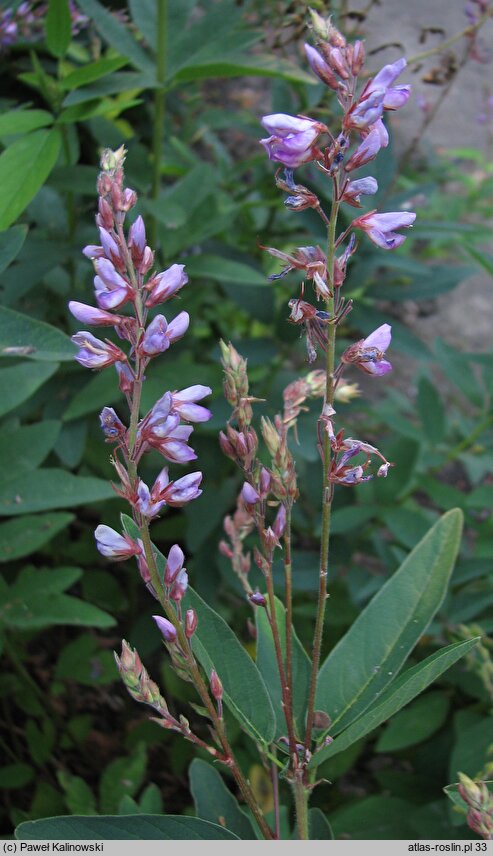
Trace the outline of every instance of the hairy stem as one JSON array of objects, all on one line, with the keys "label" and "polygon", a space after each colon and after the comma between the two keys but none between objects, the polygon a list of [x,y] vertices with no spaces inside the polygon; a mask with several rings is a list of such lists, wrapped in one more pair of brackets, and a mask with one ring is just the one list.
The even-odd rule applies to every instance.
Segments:
[{"label": "hairy stem", "polygon": [[[152,149],[153,155],[152,166],[153,170],[151,195],[153,200],[157,199],[160,191],[161,175],[160,171],[165,119],[165,91],[166,69],[167,39],[167,0],[157,0],[157,23],[156,46],[156,73],[157,85],[154,98],[154,115]],[[150,245],[154,247],[157,245],[157,221],[153,216],[150,222]]]},{"label": "hairy stem", "polygon": [[[327,583],[331,510],[333,493],[328,478],[331,460],[331,449],[328,434],[325,430],[323,440],[323,466],[322,513],[319,588],[317,611],[313,643],[312,664],[308,704],[305,743],[305,748],[310,749],[312,734],[316,689],[321,650],[327,593]],[[334,315],[334,277],[335,237],[339,207],[337,187],[334,187],[334,201],[332,207],[328,232],[327,267],[329,286],[332,296],[327,299],[326,308],[331,317]],[[328,328],[328,338],[326,360],[326,384],[325,403],[333,406],[334,394],[334,379],[336,324],[331,324]]]},{"label": "hairy stem", "polygon": [[294,782],[293,786],[295,801],[296,819],[298,835],[299,840],[309,840],[308,817],[308,792],[303,781],[302,771],[299,771]]}]

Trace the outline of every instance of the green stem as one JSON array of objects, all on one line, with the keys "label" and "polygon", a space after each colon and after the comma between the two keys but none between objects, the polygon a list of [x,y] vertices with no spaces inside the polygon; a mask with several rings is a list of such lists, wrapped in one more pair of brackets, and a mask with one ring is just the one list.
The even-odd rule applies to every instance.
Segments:
[{"label": "green stem", "polygon": [[[321,650],[327,594],[327,582],[329,555],[329,546],[332,492],[328,479],[331,460],[331,448],[327,431],[325,431],[323,441],[322,521],[321,534],[319,592],[313,644],[312,665],[308,703],[305,747],[309,750],[311,743],[317,681]],[[339,206],[336,182],[328,232],[327,268],[329,285],[332,296],[327,299],[326,304],[327,311],[332,318],[334,314],[334,278],[335,238]],[[334,396],[334,381],[336,324],[331,324],[328,328],[328,337],[326,361],[326,386],[325,403],[333,406]]]},{"label": "green stem", "polygon": [[278,668],[281,687],[282,703],[288,735],[291,758],[296,755],[296,740],[294,732],[293,721],[292,715],[291,688],[288,684],[283,658],[279,630],[276,613],[275,604],[275,596],[272,575],[272,562],[271,560],[268,574],[266,574],[266,578],[269,606],[269,613],[268,615],[274,643],[275,652]]},{"label": "green stem", "polygon": [[[165,92],[166,70],[167,38],[167,0],[157,0],[157,23],[156,46],[156,74],[157,86],[154,97],[154,115],[152,148],[153,156],[153,170],[151,195],[153,200],[157,200],[160,191],[161,177],[160,171],[165,119]],[[150,223],[150,246],[157,247],[157,221],[153,216]]]},{"label": "green stem", "polygon": [[490,7],[476,22],[465,28],[437,46],[426,51],[424,51],[408,58],[408,65],[414,64],[437,54],[441,54],[448,50],[455,43],[465,37],[472,36],[493,16],[493,7]]},{"label": "green stem", "polygon": [[309,840],[308,815],[308,791],[304,784],[301,770],[296,777],[293,787],[295,799],[296,820],[299,840]]},{"label": "green stem", "polygon": [[286,671],[287,683],[289,690],[289,717],[291,722],[294,723],[293,708],[293,699],[294,689],[293,684],[292,639],[293,629],[292,606],[292,568],[291,545],[291,505],[286,508],[286,524],[284,536],[284,561],[285,583],[286,621],[286,626],[285,630],[286,638]]}]

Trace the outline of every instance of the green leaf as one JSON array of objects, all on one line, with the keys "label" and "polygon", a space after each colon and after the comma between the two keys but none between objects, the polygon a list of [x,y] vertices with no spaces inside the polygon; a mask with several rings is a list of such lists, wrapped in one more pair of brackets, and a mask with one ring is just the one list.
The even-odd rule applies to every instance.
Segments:
[{"label": "green leaf", "polygon": [[52,509],[71,507],[87,504],[116,497],[109,482],[92,477],[77,476],[63,470],[47,468],[21,475],[0,485],[0,516],[25,514]]},{"label": "green leaf", "polygon": [[[456,806],[465,814],[469,811],[470,807],[461,796],[458,790],[459,786],[459,783],[454,783],[443,788],[444,792],[452,802]],[[491,780],[482,781],[487,787],[493,798],[493,781]]]},{"label": "green leaf", "polygon": [[392,719],[381,735],[376,746],[376,752],[391,752],[415,745],[427,739],[441,727],[446,719],[449,707],[449,698],[442,692],[436,691],[419,698]]},{"label": "green leaf", "polygon": [[[392,839],[397,840],[404,838],[411,839],[415,834],[411,821],[414,806],[405,800],[387,795],[375,795],[354,801],[341,807],[331,814],[331,824],[336,840],[343,839],[377,841]],[[352,848],[360,849],[353,843]]]},{"label": "green leaf", "polygon": [[116,622],[110,615],[99,608],[63,593],[64,589],[72,585],[82,572],[78,569],[70,568],[51,570],[41,570],[25,568],[15,583],[2,594],[2,602],[0,606],[0,622],[19,629],[37,629],[53,625],[87,626],[104,628],[113,626]]},{"label": "green leaf", "polygon": [[94,795],[90,787],[81,777],[73,775],[66,771],[60,770],[57,775],[58,780],[65,793],[65,800],[67,807],[72,814],[87,815],[94,815],[97,809]]},{"label": "green leaf", "polygon": [[37,129],[51,125],[53,122],[53,115],[47,111],[35,109],[24,109],[20,108],[5,112],[0,117],[0,138],[13,135],[24,134]]},{"label": "green leaf", "polygon": [[473,639],[456,643],[441,649],[417,665],[409,669],[396,679],[380,697],[378,703],[368,710],[347,728],[328,746],[321,749],[311,761],[308,767],[316,767],[325,760],[342,751],[367,734],[392,716],[431,684],[444,672],[465,655],[477,644],[481,637],[477,637]]},{"label": "green leaf", "polygon": [[133,66],[155,77],[155,69],[153,59],[139,44],[132,35],[129,28],[117,20],[115,16],[101,5],[97,0],[78,0],[78,6],[93,22],[100,35],[121,55],[125,56]]},{"label": "green leaf", "polygon": [[444,438],[446,430],[446,426],[444,406],[439,393],[435,386],[426,377],[422,377],[419,382],[418,390],[417,405],[418,411],[423,427],[426,436],[430,443],[434,445],[441,442]]},{"label": "green leaf", "polygon": [[24,763],[16,763],[0,768],[0,787],[3,789],[14,789],[24,787],[31,782],[34,777],[34,771],[32,767]]},{"label": "green leaf", "polygon": [[55,57],[60,58],[64,56],[67,50],[71,40],[72,26],[71,15],[68,0],[49,0],[46,18],[46,39],[48,48]]},{"label": "green leaf", "polygon": [[17,256],[22,248],[28,231],[27,226],[15,226],[0,234],[0,275],[6,269]]},{"label": "green leaf", "polygon": [[50,514],[27,516],[10,520],[0,524],[0,563],[9,562],[26,556],[38,550],[46,544],[56,535],[70,524],[74,519],[74,515],[67,513]]},{"label": "green leaf", "polygon": [[19,825],[15,832],[16,840],[137,840],[227,840],[237,840],[237,836],[219,826],[197,818],[168,815],[132,815],[128,817],[58,817],[26,822]]},{"label": "green leaf", "polygon": [[[258,607],[256,611],[257,647],[256,664],[263,678],[269,693],[276,716],[277,724],[276,738],[286,733],[286,724],[283,712],[281,687],[272,633],[265,609]],[[301,734],[304,726],[311,672],[310,661],[293,628],[293,709],[296,731]],[[286,611],[281,601],[276,598],[275,602],[276,618],[278,625],[284,664],[286,656]]]},{"label": "green leaf", "polygon": [[316,707],[327,712],[332,718],[331,735],[337,734],[365,711],[392,681],[439,608],[444,598],[459,546],[462,526],[462,514],[459,509],[453,509],[441,518],[407,557],[399,569],[383,586],[329,655],[320,670],[317,688]]},{"label": "green leaf", "polygon": [[329,822],[326,817],[320,809],[315,807],[310,809],[308,813],[309,837],[310,840],[332,840],[335,838]]},{"label": "green leaf", "polygon": [[479,250],[476,248],[466,244],[464,248],[469,255],[491,276],[493,276],[493,257],[492,255]]},{"label": "green leaf", "polygon": [[123,397],[123,395],[115,382],[115,376],[113,372],[107,372],[103,371],[97,373],[92,377],[88,381],[74,396],[63,415],[63,420],[68,422],[86,415],[100,410],[104,405],[112,405]]},{"label": "green leaf", "polygon": [[232,832],[243,840],[255,840],[256,836],[250,820],[240,807],[236,799],[224,783],[222,778],[217,769],[210,764],[200,759],[195,759],[192,763],[189,770],[190,787],[194,802],[197,816],[205,820],[219,824]]},{"label": "green leaf", "polygon": [[449,764],[449,779],[456,779],[459,771],[474,778],[483,767],[490,750],[493,721],[491,714],[476,719],[470,724],[465,718],[467,711],[462,710],[455,717],[455,728],[457,736],[450,755]]},{"label": "green leaf", "polygon": [[150,783],[144,790],[140,797],[139,804],[139,812],[145,814],[163,814],[163,802],[161,792],[157,785]]},{"label": "green leaf", "polygon": [[264,744],[270,743],[274,737],[276,721],[270,698],[263,680],[255,664],[224,620],[201,599],[193,590],[189,589],[184,600],[185,608],[195,608],[198,618],[198,628],[192,639],[193,650],[208,675],[215,669],[223,685],[224,691],[224,701],[233,714],[252,737]]},{"label": "green leaf", "polygon": [[187,261],[186,266],[187,273],[192,277],[200,277],[209,278],[221,282],[250,285],[264,286],[268,284],[267,278],[263,273],[248,265],[232,260],[212,255],[202,254],[195,257],[191,256]]},{"label": "green leaf", "polygon": [[0,231],[11,225],[24,210],[45,182],[57,160],[61,144],[61,136],[57,129],[47,130],[37,130],[17,140],[0,155],[0,186],[2,190],[0,198]]},{"label": "green leaf", "polygon": [[221,58],[219,53],[214,57],[197,57],[188,65],[177,72],[176,79],[180,82],[188,82],[216,77],[259,76],[280,78],[293,83],[313,85],[317,82],[313,76],[306,72],[297,65],[286,60],[280,60],[275,56],[258,54],[251,56],[237,54],[233,56]]},{"label": "green leaf", "polygon": [[60,330],[44,322],[0,306],[0,356],[24,356],[33,360],[44,361],[66,361],[73,360],[76,352],[76,348],[68,337]]},{"label": "green leaf", "polygon": [[23,402],[31,397],[35,391],[53,375],[59,367],[59,363],[43,363],[35,364],[30,363],[18,365],[4,369],[0,369],[0,416],[4,415],[18,406]]},{"label": "green leaf", "polygon": [[134,796],[142,784],[146,773],[147,759],[145,743],[138,743],[131,757],[118,758],[110,763],[106,768],[101,778],[99,791],[101,812],[105,814],[110,813],[116,813],[119,804],[123,796]]},{"label": "green leaf", "polygon": [[119,56],[111,58],[104,58],[88,64],[67,74],[61,81],[61,88],[66,91],[71,91],[105,77],[121,68],[127,64],[127,58]]},{"label": "green leaf", "polygon": [[0,430],[0,470],[3,474],[4,479],[14,477],[21,473],[29,471],[39,466],[53,448],[57,439],[61,426],[60,422],[53,420],[48,420],[31,425],[23,426],[7,426]]}]

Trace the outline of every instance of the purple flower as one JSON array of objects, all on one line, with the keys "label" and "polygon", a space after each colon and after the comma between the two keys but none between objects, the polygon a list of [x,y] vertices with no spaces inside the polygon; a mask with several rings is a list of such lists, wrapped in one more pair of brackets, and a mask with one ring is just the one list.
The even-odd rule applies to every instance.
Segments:
[{"label": "purple flower", "polygon": [[368,92],[366,89],[360,98],[345,115],[343,123],[343,127],[347,130],[352,129],[361,130],[365,130],[369,128],[381,118],[384,108],[384,103],[385,91],[382,87]]},{"label": "purple flower", "polygon": [[393,87],[392,85],[407,65],[406,59],[403,57],[393,63],[385,66],[380,70],[374,78],[370,80],[365,88],[364,93],[365,97],[377,90],[384,90],[383,106],[385,110],[395,110],[405,105],[409,97],[411,89],[410,85],[404,85]]},{"label": "purple flower", "polygon": [[182,390],[172,393],[172,409],[180,415],[180,418],[190,422],[207,422],[213,414],[206,408],[195,403],[213,392],[211,388],[203,385],[193,385]]},{"label": "purple flower", "polygon": [[378,189],[378,184],[375,178],[369,176],[364,178],[349,182],[345,187],[341,200],[355,207],[361,207],[360,198],[361,195],[372,195],[376,193]]},{"label": "purple flower", "polygon": [[163,315],[156,315],[147,328],[143,338],[138,347],[139,352],[143,355],[152,357],[167,350],[170,346],[170,339],[167,333],[168,327],[166,319]]},{"label": "purple flower", "polygon": [[[346,364],[354,364],[366,373],[376,376],[381,376],[387,374],[392,368],[391,363],[384,359],[384,355],[390,344],[391,340],[391,326],[387,324],[383,324],[364,339],[352,345],[342,354],[341,361]],[[353,448],[345,453],[347,455],[356,453]],[[362,448],[358,445],[358,451]]]},{"label": "purple flower", "polygon": [[105,525],[99,525],[95,531],[96,546],[100,553],[106,557],[117,561],[121,561],[129,558],[132,556],[140,554],[141,550],[140,546],[127,535],[121,535],[111,528]]},{"label": "purple flower", "polygon": [[199,497],[202,492],[199,488],[203,476],[201,472],[193,472],[173,482],[171,482],[161,489],[159,496],[169,505],[173,507],[182,507],[189,502]]},{"label": "purple flower", "polygon": [[256,490],[246,481],[243,485],[241,492],[241,495],[246,505],[255,505],[260,500],[260,496]]},{"label": "purple flower", "polygon": [[412,212],[391,212],[379,214],[374,210],[354,220],[352,224],[352,228],[361,228],[375,245],[387,250],[394,249],[400,246],[405,240],[405,236],[397,234],[396,230],[411,227],[416,218],[416,214]]},{"label": "purple flower", "polygon": [[168,643],[175,643],[177,636],[177,631],[173,624],[167,619],[161,616],[152,616],[156,623],[156,624],[164,639]]},{"label": "purple flower", "polygon": [[168,586],[173,582],[183,567],[184,559],[184,553],[178,544],[174,544],[169,551],[164,574],[164,583]]},{"label": "purple flower", "polygon": [[172,585],[170,592],[170,598],[178,603],[182,600],[188,586],[188,574],[186,570],[182,568],[177,575]]},{"label": "purple flower", "polygon": [[116,315],[94,307],[75,301],[70,301],[68,307],[72,315],[81,322],[96,326],[116,326],[122,320],[123,316]]},{"label": "purple flower", "polygon": [[327,129],[323,124],[306,117],[293,117],[287,114],[272,114],[262,118],[262,126],[272,135],[259,141],[267,151],[270,160],[278,162],[289,168],[293,169],[317,157],[319,153],[315,143],[318,136]]},{"label": "purple flower", "polygon": [[126,430],[125,427],[112,407],[104,407],[100,415],[100,421],[103,432],[108,439],[113,440],[124,434]]},{"label": "purple flower", "polygon": [[[125,268],[121,258],[119,249],[117,244],[110,232],[101,226],[99,230],[102,247],[104,255],[111,263],[122,270]],[[101,256],[96,256],[96,258],[101,258]]]},{"label": "purple flower", "polygon": [[119,361],[121,362],[126,361],[126,355],[117,347],[107,340],[104,342],[96,338],[90,333],[86,331],[81,331],[70,338],[80,349],[75,358],[79,363],[87,368],[100,369]]},{"label": "purple flower", "polygon": [[176,294],[184,285],[188,283],[188,277],[184,270],[184,265],[174,264],[165,271],[159,273],[149,279],[145,287],[150,293],[146,301],[146,306],[150,308],[166,301]]},{"label": "purple flower", "polygon": [[168,326],[168,330],[167,332],[170,342],[173,343],[182,337],[188,329],[190,321],[189,314],[183,311],[173,319]]},{"label": "purple flower", "polygon": [[154,427],[151,431],[146,433],[146,439],[149,444],[155,448],[169,461],[179,463],[186,463],[190,461],[195,460],[197,456],[191,447],[187,446],[187,442],[193,430],[192,426],[181,425],[178,414],[172,414],[162,423]]},{"label": "purple flower", "polygon": [[379,151],[382,145],[380,133],[377,127],[374,125],[363,141],[353,153],[345,165],[345,170],[348,172],[359,168],[375,158]]},{"label": "purple flower", "polygon": [[100,258],[95,261],[95,266],[97,274],[94,280],[94,284],[97,303],[103,309],[114,309],[118,308],[133,297],[133,291],[131,287],[116,270],[112,262],[105,258]]},{"label": "purple flower", "polygon": [[154,500],[148,487],[140,478],[137,487],[137,499],[135,503],[135,506],[140,513],[147,518],[151,518],[157,515],[161,509],[165,504],[165,500],[154,501]]},{"label": "purple flower", "polygon": [[146,235],[144,222],[142,217],[138,216],[130,228],[128,238],[128,245],[132,250],[136,251],[136,253],[140,258],[143,256],[146,244]]}]

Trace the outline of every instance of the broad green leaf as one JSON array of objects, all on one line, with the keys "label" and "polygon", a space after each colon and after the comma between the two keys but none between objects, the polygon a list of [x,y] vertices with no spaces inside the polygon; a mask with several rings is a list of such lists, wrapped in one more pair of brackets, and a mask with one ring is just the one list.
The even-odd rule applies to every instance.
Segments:
[{"label": "broad green leaf", "polygon": [[[149,46],[152,50],[155,48],[157,36],[157,5],[155,0],[129,0],[128,4],[134,25],[138,28],[146,40]],[[170,41],[175,38],[177,34],[172,26],[174,8],[175,4],[168,10],[169,36]],[[179,6],[186,6],[185,2],[180,2]]]},{"label": "broad green leaf", "polygon": [[469,508],[490,509],[493,504],[493,484],[483,484],[474,490],[466,499],[466,506]]},{"label": "broad green leaf", "polygon": [[443,692],[435,691],[420,697],[392,719],[381,735],[376,746],[376,752],[391,752],[415,745],[427,739],[441,727],[446,719],[449,707],[449,699]]},{"label": "broad green leaf", "polygon": [[67,513],[48,513],[48,514],[28,516],[13,519],[0,524],[0,563],[9,562],[27,556],[41,548],[74,520],[74,515]]},{"label": "broad green leaf", "polygon": [[57,129],[50,130],[37,130],[17,140],[0,155],[0,186],[2,190],[0,198],[0,231],[11,225],[24,210],[42,186],[56,163],[61,145],[61,136]]},{"label": "broad green leaf", "polygon": [[0,516],[26,514],[34,512],[60,508],[73,507],[113,498],[115,494],[109,482],[94,477],[78,476],[60,469],[46,468],[23,474],[11,480],[3,482],[0,486]]},{"label": "broad green leaf", "polygon": [[458,508],[445,514],[407,557],[399,569],[383,586],[329,655],[320,670],[317,689],[316,707],[327,712],[332,718],[331,735],[337,734],[363,713],[392,681],[439,608],[444,598],[459,546],[462,526],[462,514]]},{"label": "broad green leaf", "polygon": [[189,770],[190,788],[194,801],[197,816],[205,820],[215,823],[220,824],[243,840],[255,840],[256,836],[250,820],[240,807],[236,799],[226,786],[217,768],[202,760],[196,758],[192,763]]},{"label": "broad green leaf", "polygon": [[297,65],[286,60],[280,60],[274,56],[256,54],[251,56],[238,54],[230,57],[218,54],[215,58],[197,57],[188,65],[177,72],[176,79],[181,82],[187,82],[217,77],[258,76],[281,78],[290,82],[312,85],[316,84],[316,79]]},{"label": "broad green leaf", "polygon": [[221,282],[250,285],[264,286],[268,284],[266,276],[261,272],[246,264],[217,256],[203,254],[195,257],[187,258],[186,269],[190,277],[200,277],[209,278]]},{"label": "broad green leaf", "polygon": [[456,739],[449,757],[449,779],[456,779],[459,771],[471,777],[475,777],[484,766],[487,757],[492,743],[493,719],[491,712],[482,718],[476,718],[470,725],[464,718],[464,710],[456,714],[455,721]]},{"label": "broad green leaf", "polygon": [[274,737],[276,721],[271,702],[263,679],[254,662],[224,620],[201,599],[193,590],[189,589],[184,600],[184,608],[194,608],[198,616],[198,628],[192,639],[193,650],[208,676],[214,668],[224,687],[224,701],[234,715],[253,738],[265,744],[270,743]]},{"label": "broad green leaf", "polygon": [[78,5],[87,16],[91,19],[100,35],[121,55],[126,56],[133,66],[154,76],[154,62],[149,54],[134,38],[129,28],[119,21],[115,16],[96,0],[78,0]]},{"label": "broad green leaf", "polygon": [[123,816],[97,817],[56,817],[22,823],[15,830],[16,840],[140,840],[197,840],[237,840],[237,836],[222,827],[197,818],[169,815],[132,815],[127,817]]},{"label": "broad green leaf", "polygon": [[57,439],[62,424],[54,420],[47,420],[32,425],[20,426],[7,426],[0,430],[0,471],[5,479],[14,477],[23,472],[29,471],[39,466],[53,448]]},{"label": "broad green leaf", "polygon": [[[153,82],[149,75],[139,72],[129,72],[123,71],[108,75],[97,81],[91,86],[71,91],[64,100],[63,105],[67,109],[64,113],[66,122],[70,116],[84,116],[84,110],[68,112],[68,108],[82,107],[87,102],[94,102],[98,104],[103,99],[107,99],[101,110],[115,110],[121,103],[116,99],[109,101],[108,96],[124,93],[131,93],[133,98],[140,91],[153,88]],[[87,112],[93,111],[94,104],[87,107]]]},{"label": "broad green leaf", "polygon": [[360,530],[362,526],[375,516],[375,507],[364,505],[350,505],[333,511],[331,519],[331,534],[341,534],[356,530]]},{"label": "broad green leaf", "polygon": [[53,375],[59,367],[58,363],[25,363],[0,370],[0,417],[12,410],[31,397],[35,391]]},{"label": "broad green leaf", "polygon": [[116,813],[119,804],[123,796],[134,796],[142,784],[145,776],[147,764],[147,755],[144,743],[139,743],[130,757],[116,758],[106,768],[101,777],[99,791],[100,810],[103,814]]},{"label": "broad green leaf", "polygon": [[46,40],[48,48],[55,57],[60,58],[64,56],[71,41],[72,27],[71,14],[68,0],[49,0],[45,24],[46,30]]},{"label": "broad green leaf", "polygon": [[99,372],[89,379],[87,383],[75,394],[63,415],[63,420],[68,422],[94,412],[100,411],[103,406],[108,405],[112,405],[124,396],[119,389],[116,380],[114,372],[112,370]]},{"label": "broad green leaf", "polygon": [[[286,724],[283,712],[281,687],[272,633],[265,609],[258,607],[256,611],[257,647],[256,664],[263,678],[269,693],[276,716],[277,724],[276,737],[286,734]],[[293,710],[296,730],[299,735],[303,733],[311,672],[310,661],[293,628]],[[275,606],[284,663],[286,655],[286,611],[281,601],[276,598]]]},{"label": "broad green leaf", "polygon": [[24,134],[37,129],[51,125],[53,122],[53,115],[47,111],[34,109],[17,109],[5,112],[0,117],[0,137],[6,137],[11,135]]},{"label": "broad green leaf", "polygon": [[53,362],[73,360],[76,351],[75,347],[66,334],[54,327],[44,322],[4,307],[0,307],[0,355],[9,357],[16,356],[24,356],[33,360]]},{"label": "broad green leaf", "polygon": [[127,58],[119,56],[117,57],[100,59],[94,62],[85,65],[67,74],[61,81],[62,90],[71,91],[105,77],[127,64]]},{"label": "broad green leaf", "polygon": [[18,629],[38,629],[53,625],[68,625],[106,628],[114,625],[115,621],[110,615],[99,608],[63,593],[66,588],[72,585],[81,575],[81,570],[72,568],[49,570],[27,568],[22,571],[14,585],[2,592],[2,602],[0,608],[0,622]]},{"label": "broad green leaf", "polygon": [[444,672],[465,655],[477,644],[481,637],[477,637],[470,640],[453,644],[441,649],[415,666],[407,670],[400,676],[380,695],[376,693],[377,702],[336,737],[332,744],[321,749],[310,762],[309,767],[316,767],[325,760],[342,751],[369,733],[392,716],[431,684]]},{"label": "broad green leaf", "polygon": [[58,780],[65,793],[65,801],[68,809],[72,814],[94,815],[97,810],[95,797],[90,787],[81,777],[73,775],[66,771],[60,770],[57,775]]},{"label": "broad green leaf", "polygon": [[114,119],[126,110],[143,102],[139,99],[130,96],[126,98],[115,99],[105,98],[90,99],[84,103],[76,104],[68,107],[58,116],[58,124],[71,124],[85,120],[97,116],[107,116]]},{"label": "broad green leaf", "polygon": [[334,840],[334,835],[330,823],[320,808],[310,808],[308,814],[309,836],[309,840]]},{"label": "broad green leaf", "polygon": [[418,390],[417,405],[419,416],[421,420],[424,432],[429,442],[435,445],[443,440],[446,429],[445,413],[443,403],[439,392],[435,385],[426,377],[422,377],[419,382]]},{"label": "broad green leaf", "polygon": [[34,777],[34,769],[27,764],[23,763],[16,763],[0,768],[0,787],[3,789],[14,789],[24,787],[31,782]]},{"label": "broad green leaf", "polygon": [[[394,839],[412,839],[416,834],[411,821],[415,805],[397,797],[386,795],[374,795],[348,803],[331,814],[331,824],[336,840],[341,839],[376,841]],[[352,848],[359,849],[353,843]]]},{"label": "broad green leaf", "polygon": [[0,275],[6,269],[17,256],[22,248],[28,231],[27,226],[22,226],[18,225],[0,234]]}]

